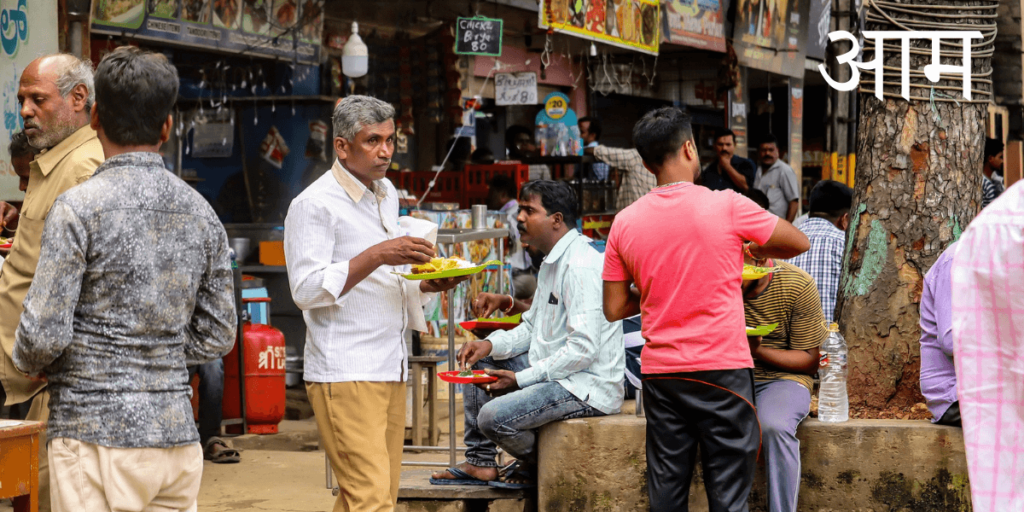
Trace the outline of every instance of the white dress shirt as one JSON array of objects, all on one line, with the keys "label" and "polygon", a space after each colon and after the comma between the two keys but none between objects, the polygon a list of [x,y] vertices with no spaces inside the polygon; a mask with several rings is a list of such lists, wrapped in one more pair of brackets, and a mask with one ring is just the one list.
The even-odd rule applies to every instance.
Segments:
[{"label": "white dress shirt", "polygon": [[406,377],[407,353],[404,331],[409,322],[409,312],[422,307],[423,298],[419,292],[418,281],[408,281],[392,272],[406,271],[407,267],[382,265],[343,295],[342,291],[348,278],[350,261],[372,246],[400,236],[398,221],[399,205],[395,188],[388,179],[372,182],[372,190],[361,183],[336,160],[331,172],[323,175],[292,201],[286,218],[284,247],[291,293],[296,305],[302,310],[307,329],[304,357],[304,380],[312,382],[381,381],[404,381]]},{"label": "white dress shirt", "polygon": [[619,413],[623,399],[623,379],[625,368],[625,356],[621,321],[607,322],[602,310],[602,273],[605,257],[590,245],[591,240],[573,229],[564,235],[554,246],[541,265],[533,306],[522,315],[522,323],[511,331],[496,331],[487,338],[492,344],[491,356],[498,361],[528,353],[530,367],[516,373],[517,383],[522,389],[541,382],[557,382],[576,397],[606,414]]}]

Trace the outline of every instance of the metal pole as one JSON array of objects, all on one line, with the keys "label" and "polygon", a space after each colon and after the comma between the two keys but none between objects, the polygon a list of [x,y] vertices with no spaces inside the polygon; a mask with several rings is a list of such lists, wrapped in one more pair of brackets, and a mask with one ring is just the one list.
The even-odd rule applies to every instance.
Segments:
[{"label": "metal pole", "polygon": [[[447,314],[448,322],[448,361],[449,371],[456,369],[455,352],[455,339],[454,306],[453,289],[449,289],[446,293],[448,298],[448,310]],[[448,383],[449,413],[449,421],[450,435],[449,444],[450,466],[454,467],[456,463],[456,426],[455,416],[456,412],[455,401],[455,383]],[[449,244],[448,251],[449,256],[454,254],[454,244]]]},{"label": "metal pole", "polygon": [[498,250],[498,259],[501,264],[499,265],[497,281],[497,289],[498,293],[502,293],[504,289],[503,290],[504,274],[505,265],[504,256],[504,240],[500,238],[496,239]]}]

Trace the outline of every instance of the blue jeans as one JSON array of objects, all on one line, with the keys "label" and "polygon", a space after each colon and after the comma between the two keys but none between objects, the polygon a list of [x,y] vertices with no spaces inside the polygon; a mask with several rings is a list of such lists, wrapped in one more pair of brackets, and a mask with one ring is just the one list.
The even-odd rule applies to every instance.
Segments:
[{"label": "blue jeans", "polygon": [[788,380],[756,381],[755,386],[756,403],[762,434],[762,439],[768,484],[768,512],[795,512],[797,508],[798,493],[801,475],[800,442],[796,435],[798,425],[808,415],[811,397],[809,390],[798,382]]},{"label": "blue jeans", "polygon": [[[497,445],[501,447],[513,457],[531,466],[536,464],[536,432],[541,426],[556,421],[581,417],[605,415],[573,395],[556,382],[543,382],[496,398],[489,397],[485,391],[474,386],[464,386],[466,459],[470,464],[480,467],[496,467]],[[528,355],[522,354],[510,359],[497,361],[488,356],[473,365],[473,369],[502,369],[516,372],[529,368]]]},{"label": "blue jeans", "polygon": [[197,372],[199,376],[198,393],[199,411],[198,409],[199,423],[198,428],[201,440],[201,446],[205,447],[209,439],[220,435],[223,412],[222,407],[224,387],[224,368],[223,359],[219,358],[202,365],[189,367],[189,382]]}]

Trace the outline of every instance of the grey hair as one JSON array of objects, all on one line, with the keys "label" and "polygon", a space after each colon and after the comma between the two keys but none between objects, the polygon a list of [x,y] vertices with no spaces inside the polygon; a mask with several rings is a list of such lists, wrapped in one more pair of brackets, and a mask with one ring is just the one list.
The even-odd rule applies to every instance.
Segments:
[{"label": "grey hair", "polygon": [[377,124],[394,119],[396,112],[391,104],[369,96],[361,95],[350,95],[339,101],[335,107],[332,119],[334,138],[340,137],[350,141],[354,139],[355,135],[365,126]]},{"label": "grey hair", "polygon": [[61,58],[61,66],[58,71],[58,77],[55,82],[60,94],[62,98],[67,98],[71,93],[74,88],[81,84],[85,85],[87,89],[87,96],[85,108],[87,113],[90,109],[95,101],[95,93],[93,69],[90,61],[81,59],[71,54],[58,54],[53,57]]}]

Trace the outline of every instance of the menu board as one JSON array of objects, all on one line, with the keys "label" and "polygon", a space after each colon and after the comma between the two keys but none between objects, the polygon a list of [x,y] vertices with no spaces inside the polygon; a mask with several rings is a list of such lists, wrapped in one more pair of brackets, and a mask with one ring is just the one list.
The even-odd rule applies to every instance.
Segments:
[{"label": "menu board", "polygon": [[612,45],[657,55],[660,38],[659,32],[660,4],[659,0],[540,0],[539,27]]},{"label": "menu board", "polygon": [[455,54],[461,54],[496,56],[501,56],[503,20],[477,17],[475,18],[458,18],[456,25],[456,43]]},{"label": "menu board", "polygon": [[91,32],[99,34],[124,35],[139,39],[260,56],[297,58],[301,63],[318,64],[324,15],[322,2],[315,0],[92,0]]},{"label": "menu board", "polygon": [[723,24],[723,16],[719,0],[663,0],[661,17],[662,23],[662,42],[688,46],[720,52],[724,52],[726,47]]},{"label": "menu board", "polygon": [[804,65],[807,49],[807,41],[809,10],[809,2],[796,0],[737,0],[736,9],[736,22],[733,29],[733,42],[740,65],[798,78],[804,77]]}]

